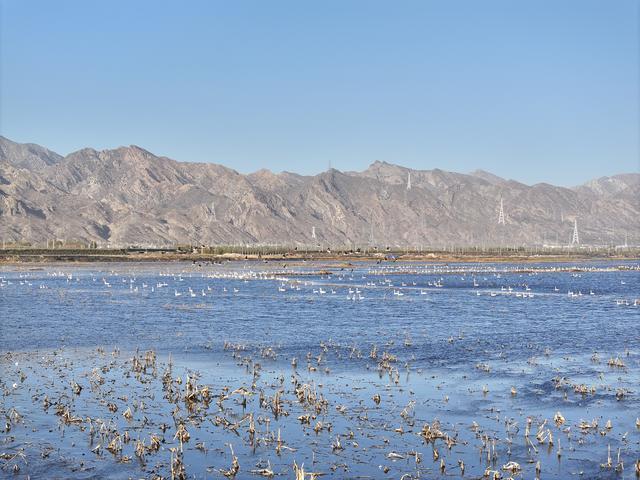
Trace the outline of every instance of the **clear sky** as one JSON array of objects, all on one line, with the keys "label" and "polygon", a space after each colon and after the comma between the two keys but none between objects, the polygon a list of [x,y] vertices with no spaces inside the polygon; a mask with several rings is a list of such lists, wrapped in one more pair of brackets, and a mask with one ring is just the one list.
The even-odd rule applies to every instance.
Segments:
[{"label": "clear sky", "polygon": [[465,172],[480,168],[528,183],[544,182],[570,186],[598,176],[639,171],[639,0],[560,0],[324,1],[144,1],[140,0],[64,1],[1,0],[0,61],[0,133],[14,141],[39,143],[62,154],[87,146],[105,148],[134,144],[178,160],[222,163],[244,173],[263,168],[313,174],[332,166],[342,170],[361,170],[377,159],[421,169],[437,168]]}]

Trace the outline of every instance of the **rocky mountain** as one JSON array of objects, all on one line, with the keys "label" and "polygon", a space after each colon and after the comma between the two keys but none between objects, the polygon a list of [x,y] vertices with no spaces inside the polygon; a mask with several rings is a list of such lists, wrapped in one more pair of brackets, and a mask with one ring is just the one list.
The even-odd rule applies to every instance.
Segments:
[{"label": "rocky mountain", "polygon": [[[311,177],[285,172],[276,174],[264,169],[246,176],[221,165],[178,162],[135,146],[99,151],[87,148],[63,157],[37,145],[16,143],[0,136],[0,240],[42,244],[54,238],[114,246],[147,245],[165,246],[180,243],[207,244],[283,244],[292,245],[416,247],[565,244],[571,241],[574,223],[577,218],[581,244],[601,244],[640,244],[640,174],[634,173],[601,178],[571,189],[547,184],[527,185],[482,171],[464,174],[438,170],[413,170],[384,162],[375,162],[363,172],[343,172],[333,169]],[[504,207],[505,225],[498,224],[501,199]]]},{"label": "rocky mountain", "polygon": [[62,156],[38,145],[29,143],[23,144],[12,142],[5,138],[0,136],[0,160],[5,160],[10,161],[13,166],[18,167],[25,168],[29,170],[37,170],[56,163],[62,159]]}]

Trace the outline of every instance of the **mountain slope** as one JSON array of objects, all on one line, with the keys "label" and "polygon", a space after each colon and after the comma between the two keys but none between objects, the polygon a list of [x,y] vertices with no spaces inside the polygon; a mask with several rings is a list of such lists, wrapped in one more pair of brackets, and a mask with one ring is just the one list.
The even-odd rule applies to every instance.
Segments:
[{"label": "mountain slope", "polygon": [[[378,161],[362,172],[343,172],[333,169],[311,177],[285,172],[277,174],[264,169],[246,176],[221,165],[178,162],[134,146],[98,151],[87,148],[62,157],[38,145],[15,143],[0,136],[0,238],[6,241],[27,241],[41,244],[52,238],[113,245],[168,245],[176,243],[236,244],[264,244],[362,246],[528,245],[570,242],[575,217],[578,221],[582,243],[600,244],[640,243],[640,174],[626,174],[598,179],[572,189],[545,184],[527,185],[478,170],[469,175],[436,169],[420,171]],[[497,225],[500,200],[504,203],[506,225]]]},{"label": "mountain slope", "polygon": [[24,168],[30,170],[37,170],[56,163],[63,158],[62,156],[43,147],[33,144],[22,144],[11,141],[0,135],[0,162],[5,162],[10,164],[17,168]]}]

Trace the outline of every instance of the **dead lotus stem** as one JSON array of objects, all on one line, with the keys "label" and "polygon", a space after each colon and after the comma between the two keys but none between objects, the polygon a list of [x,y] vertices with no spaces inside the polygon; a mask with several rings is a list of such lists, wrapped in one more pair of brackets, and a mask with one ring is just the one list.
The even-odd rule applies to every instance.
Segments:
[{"label": "dead lotus stem", "polygon": [[424,438],[427,443],[432,443],[436,441],[434,440],[445,438],[445,434],[440,430],[440,425],[438,421],[434,421],[431,425],[427,423],[423,426],[422,430],[419,435]]},{"label": "dead lotus stem", "polygon": [[135,455],[142,461],[144,461],[144,459],[146,448],[145,444],[143,440],[137,440],[136,442],[135,451]]},{"label": "dead lotus stem", "polygon": [[130,407],[128,407],[127,410],[126,409],[124,413],[123,411],[123,417],[128,421],[130,421],[132,418],[133,416]]},{"label": "dead lotus stem", "polygon": [[600,465],[602,469],[603,468],[612,468],[612,467],[611,448],[609,443],[608,447],[607,462],[603,464]]},{"label": "dead lotus stem", "polygon": [[340,441],[339,435],[337,435],[334,443],[332,443],[332,449],[334,452],[337,451],[343,450],[343,448]]},{"label": "dead lotus stem", "polygon": [[230,448],[232,456],[232,464],[230,468],[228,470],[220,469],[220,472],[225,476],[229,478],[234,478],[237,474],[240,469],[240,467],[237,456],[235,456],[233,449],[233,447],[230,443]]},{"label": "dead lotus stem", "polygon": [[161,439],[157,434],[154,434],[150,435],[150,443],[147,449],[150,452],[157,452],[160,448],[161,443]]},{"label": "dead lotus stem", "polygon": [[110,452],[115,455],[119,454],[122,450],[122,445],[121,438],[119,434],[116,434],[112,440],[111,440],[106,448]]},{"label": "dead lotus stem", "polygon": [[72,382],[72,390],[74,393],[74,394],[78,395],[80,394],[82,390],[82,386],[75,382]]},{"label": "dead lotus stem", "polygon": [[185,443],[189,441],[190,437],[190,435],[183,423],[179,423],[176,433],[174,437],[174,441],[177,438],[180,443],[180,452],[184,451],[183,450],[183,443]]},{"label": "dead lotus stem", "polygon": [[171,448],[171,480],[186,480],[187,478],[186,472],[182,458],[182,452],[178,452],[176,448]]},{"label": "dead lotus stem", "polygon": [[282,446],[281,433],[280,429],[278,429],[277,440],[276,448],[276,452],[279,456],[281,451]]},{"label": "dead lotus stem", "polygon": [[624,465],[622,460],[621,459],[621,449],[619,446],[617,454],[617,461],[616,466],[615,468],[616,472],[621,473],[624,469]]},{"label": "dead lotus stem", "polygon": [[404,408],[401,412],[400,415],[405,420],[409,417],[410,417],[413,411],[415,405],[415,401],[411,400]]},{"label": "dead lotus stem", "polygon": [[253,448],[254,445],[255,439],[255,431],[256,433],[254,418],[253,413],[252,412],[250,415],[249,413],[249,426],[248,430],[249,432],[250,444]]},{"label": "dead lotus stem", "polygon": [[620,358],[616,356],[615,358],[610,358],[608,361],[608,365],[611,367],[625,368],[625,364]]},{"label": "dead lotus stem", "polygon": [[295,478],[295,480],[305,480],[304,463],[300,466],[298,466],[294,459],[294,462],[293,467]]},{"label": "dead lotus stem", "polygon": [[310,480],[316,480],[324,474],[319,472],[304,472],[304,465],[298,466],[295,460],[293,466],[294,472],[294,476],[295,480],[304,480],[307,478]]},{"label": "dead lotus stem", "polygon": [[270,463],[270,461],[268,461],[267,467],[264,468],[251,470],[251,473],[269,478],[273,478],[275,474],[272,469]]},{"label": "dead lotus stem", "polygon": [[66,424],[78,424],[83,422],[83,419],[80,417],[73,416],[70,411],[68,407],[66,407],[63,412],[61,416],[62,417],[62,421]]}]

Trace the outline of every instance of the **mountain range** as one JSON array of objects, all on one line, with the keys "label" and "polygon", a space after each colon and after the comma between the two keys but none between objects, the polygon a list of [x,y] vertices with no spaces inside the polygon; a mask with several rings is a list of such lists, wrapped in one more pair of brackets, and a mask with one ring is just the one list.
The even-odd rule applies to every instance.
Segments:
[{"label": "mountain range", "polygon": [[[133,146],[99,151],[87,148],[63,156],[35,144],[20,144],[0,136],[0,241],[42,244],[53,239],[96,243],[102,246],[167,246],[177,244],[251,244],[418,247],[571,244],[576,221],[581,244],[640,244],[640,173],[630,173],[604,177],[570,188],[543,183],[528,185],[483,171],[465,174],[439,170],[414,170],[377,160],[362,172],[345,172],[333,169],[311,176],[265,170],[245,175],[219,164],[179,162]],[[499,222],[501,204],[505,222]]]}]

